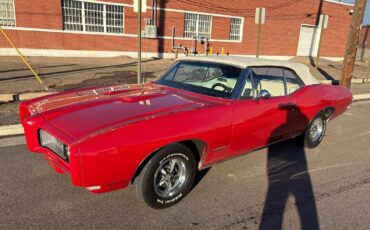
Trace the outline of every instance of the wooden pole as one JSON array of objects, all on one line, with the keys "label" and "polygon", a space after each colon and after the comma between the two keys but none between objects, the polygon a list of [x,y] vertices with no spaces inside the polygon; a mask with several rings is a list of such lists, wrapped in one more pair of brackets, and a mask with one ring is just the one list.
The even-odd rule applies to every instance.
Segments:
[{"label": "wooden pole", "polygon": [[342,74],[341,78],[340,85],[345,86],[349,89],[351,86],[351,82],[356,56],[357,48],[359,41],[359,36],[364,15],[366,4],[366,0],[356,0],[355,6],[349,33],[346,48],[346,52],[344,57]]},{"label": "wooden pole", "polygon": [[141,60],[142,42],[141,30],[142,18],[142,0],[139,0],[138,3],[138,56],[137,54],[138,58],[137,75],[137,84],[141,84],[142,83],[141,74],[142,76],[141,65]]},{"label": "wooden pole", "polygon": [[262,8],[257,9],[259,10],[258,26],[257,37],[257,41],[256,54],[256,58],[259,58],[260,48],[260,43],[261,33],[261,29],[262,13]]},{"label": "wooden pole", "polygon": [[368,70],[366,82],[369,83],[370,73],[370,55],[368,58]]}]

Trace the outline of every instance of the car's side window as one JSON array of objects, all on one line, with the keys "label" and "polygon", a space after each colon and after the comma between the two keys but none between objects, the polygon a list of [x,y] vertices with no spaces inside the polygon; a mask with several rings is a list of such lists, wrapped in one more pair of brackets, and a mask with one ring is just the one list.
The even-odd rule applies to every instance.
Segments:
[{"label": "car's side window", "polygon": [[251,76],[248,76],[245,82],[244,87],[241,94],[241,98],[252,98],[256,96],[252,81]]},{"label": "car's side window", "polygon": [[269,92],[272,97],[279,96],[284,96],[286,95],[285,90],[284,79],[284,75],[283,68],[275,67],[252,67],[251,69],[253,76],[253,82],[255,87],[257,91],[257,96],[263,90],[265,90]]},{"label": "car's side window", "polygon": [[287,94],[290,94],[294,92],[300,88],[300,87],[304,86],[303,82],[300,80],[294,72],[288,69],[283,69],[286,82],[287,90]]}]

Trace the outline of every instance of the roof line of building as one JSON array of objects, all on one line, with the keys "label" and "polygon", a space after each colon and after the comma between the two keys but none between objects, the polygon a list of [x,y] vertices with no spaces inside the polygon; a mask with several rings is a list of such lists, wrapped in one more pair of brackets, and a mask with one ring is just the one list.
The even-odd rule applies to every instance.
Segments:
[{"label": "roof line of building", "polygon": [[326,2],[337,4],[351,6],[352,6],[353,8],[354,4],[341,2],[334,0],[323,0]]}]

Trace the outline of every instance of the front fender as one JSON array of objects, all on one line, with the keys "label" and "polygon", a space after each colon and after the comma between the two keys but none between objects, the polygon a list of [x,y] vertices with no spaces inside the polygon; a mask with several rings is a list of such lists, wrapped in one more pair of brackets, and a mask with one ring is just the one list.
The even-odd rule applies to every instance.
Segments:
[{"label": "front fender", "polygon": [[[219,108],[211,108],[206,112],[202,110],[177,113],[162,117],[158,117],[116,128],[92,137],[86,138],[79,143],[83,182],[83,186],[93,186],[124,181],[129,183],[134,176],[139,167],[151,154],[159,149],[172,143],[181,142],[187,140],[200,140],[206,144],[211,153],[214,146],[223,146],[228,145],[231,131],[231,109],[228,113],[228,107],[223,108],[223,115],[219,117]],[[214,114],[218,114],[212,119],[209,118]]]}]

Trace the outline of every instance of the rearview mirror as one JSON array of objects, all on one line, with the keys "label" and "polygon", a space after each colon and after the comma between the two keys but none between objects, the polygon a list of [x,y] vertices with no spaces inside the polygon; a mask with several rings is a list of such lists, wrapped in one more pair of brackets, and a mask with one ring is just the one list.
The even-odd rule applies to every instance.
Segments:
[{"label": "rearview mirror", "polygon": [[267,99],[271,97],[271,95],[268,90],[261,90],[258,97],[260,99]]}]

